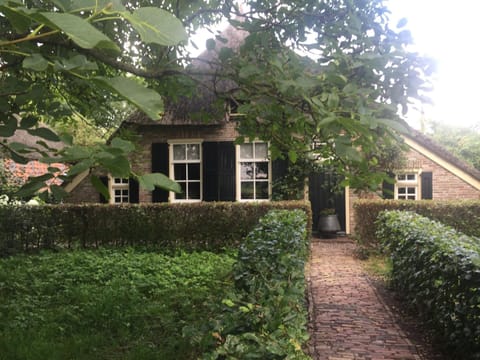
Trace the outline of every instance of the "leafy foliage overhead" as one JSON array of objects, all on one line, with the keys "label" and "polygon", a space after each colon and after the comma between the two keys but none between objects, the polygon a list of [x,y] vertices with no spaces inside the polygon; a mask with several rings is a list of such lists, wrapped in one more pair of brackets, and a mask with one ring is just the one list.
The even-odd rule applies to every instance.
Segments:
[{"label": "leafy foliage overhead", "polygon": [[[376,146],[380,138],[383,144],[393,143],[395,131],[404,129],[397,113],[400,108],[405,114],[410,98],[424,99],[424,91],[428,89],[428,77],[433,70],[432,63],[408,50],[413,38],[402,20],[394,27],[388,21],[388,11],[381,0],[342,0],[338,1],[288,0],[245,1],[242,8],[231,1],[152,1],[36,0],[0,0],[0,114],[0,135],[9,136],[18,126],[14,114],[35,119],[30,127],[35,127],[38,121],[55,121],[78,116],[102,123],[112,111],[112,104],[123,98],[152,118],[158,119],[164,110],[163,100],[195,93],[197,74],[214,75],[217,80],[229,80],[235,87],[216,87],[221,81],[204,84],[220,98],[235,104],[239,114],[239,129],[245,137],[270,140],[273,157],[285,156],[294,164],[299,158],[314,160],[320,158],[345,176],[345,183],[358,188],[375,188],[385,174],[375,171],[383,151]],[[185,47],[188,35],[201,27],[212,28],[222,20],[247,34],[240,45],[231,50],[222,35],[212,31],[216,41],[208,41],[208,49],[215,55],[206,57],[207,66],[199,68],[187,67],[192,61]],[[77,155],[76,162],[87,160]],[[2,144],[11,153],[16,151]],[[121,171],[128,172],[126,164]]]}]

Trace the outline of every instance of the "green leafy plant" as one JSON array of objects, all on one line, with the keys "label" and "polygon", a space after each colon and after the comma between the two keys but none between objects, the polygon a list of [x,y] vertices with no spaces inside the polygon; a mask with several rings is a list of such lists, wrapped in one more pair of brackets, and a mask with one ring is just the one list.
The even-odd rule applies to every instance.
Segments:
[{"label": "green leafy plant", "polygon": [[205,203],[190,204],[151,204],[115,206],[87,204],[81,205],[47,205],[34,207],[28,206],[0,206],[0,256],[11,255],[20,252],[32,252],[41,249],[86,248],[140,246],[166,250],[200,250],[221,251],[225,248],[236,247],[258,222],[260,218],[272,209],[301,209],[306,213],[309,220],[308,229],[311,229],[310,205],[305,202],[265,202],[254,204],[225,202]]},{"label": "green leafy plant", "polygon": [[467,236],[447,226],[411,212],[399,211],[387,211],[381,213],[377,221],[377,236],[392,259],[391,284],[422,317],[441,339],[447,350],[452,354],[452,358],[465,359],[477,359],[480,355],[480,238]]},{"label": "green leafy plant", "polygon": [[308,244],[305,214],[301,211],[274,210],[264,216],[255,229],[251,231],[240,247],[233,272],[236,288],[223,302],[224,308],[214,330],[218,340],[218,347],[206,357],[210,359],[237,358],[244,359],[250,358],[267,359],[309,359],[302,348],[308,339],[307,326],[307,311],[305,301],[305,288],[304,267],[308,252]]},{"label": "green leafy plant", "polygon": [[207,349],[213,347],[214,341],[208,327],[210,319],[216,316],[217,306],[234,285],[230,275],[234,259],[234,253],[214,254],[206,252],[181,253],[171,256],[129,249],[115,250],[81,251],[50,253],[44,252],[37,256],[18,256],[0,260],[0,358],[5,359],[108,359],[188,359],[197,358]]}]

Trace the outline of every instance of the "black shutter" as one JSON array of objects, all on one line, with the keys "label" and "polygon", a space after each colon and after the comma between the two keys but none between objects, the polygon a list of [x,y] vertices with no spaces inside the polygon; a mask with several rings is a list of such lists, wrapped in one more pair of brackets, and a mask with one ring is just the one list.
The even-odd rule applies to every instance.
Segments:
[{"label": "black shutter", "polygon": [[280,159],[280,158],[273,161],[272,162],[272,181],[274,182],[280,179],[284,176],[286,175],[288,167],[288,160],[286,159]]},{"label": "black shutter", "polygon": [[[169,172],[169,149],[167,143],[153,143],[151,152],[152,160],[152,173],[161,173],[168,176]],[[152,202],[168,202],[168,198],[169,194],[168,191],[156,188],[152,193]]]},{"label": "black shutter", "polygon": [[202,152],[203,160],[203,201],[215,201],[219,199],[218,188],[218,158],[219,154],[218,147],[219,142],[203,142],[203,154]]},{"label": "black shutter", "polygon": [[432,200],[433,198],[433,176],[432,172],[422,172],[421,177],[421,198],[424,200]]},{"label": "black shutter", "polygon": [[139,183],[134,179],[130,178],[129,181],[129,202],[132,203],[139,203]]},{"label": "black shutter", "polygon": [[204,142],[203,147],[203,200],[208,201],[235,201],[235,147],[233,142]]},{"label": "black shutter", "polygon": [[[108,188],[108,176],[101,176],[99,178],[103,185]],[[99,194],[99,202],[102,203],[108,203],[108,201],[100,192]]]},{"label": "black shutter", "polygon": [[388,181],[384,180],[383,183],[382,188],[383,198],[386,199],[394,199],[395,181],[395,175],[392,173],[390,173],[388,174],[391,180],[392,181]]}]

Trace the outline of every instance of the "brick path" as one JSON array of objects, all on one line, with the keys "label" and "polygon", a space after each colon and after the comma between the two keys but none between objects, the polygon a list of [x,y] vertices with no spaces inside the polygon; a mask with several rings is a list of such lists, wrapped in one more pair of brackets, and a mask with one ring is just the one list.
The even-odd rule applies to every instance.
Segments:
[{"label": "brick path", "polygon": [[417,352],[415,347],[396,323],[390,310],[382,301],[369,281],[358,260],[351,257],[354,246],[353,242],[345,239],[321,240],[313,238],[311,253],[311,257],[307,271],[307,276],[309,285],[310,309],[311,355],[316,360],[377,359],[421,359]]}]

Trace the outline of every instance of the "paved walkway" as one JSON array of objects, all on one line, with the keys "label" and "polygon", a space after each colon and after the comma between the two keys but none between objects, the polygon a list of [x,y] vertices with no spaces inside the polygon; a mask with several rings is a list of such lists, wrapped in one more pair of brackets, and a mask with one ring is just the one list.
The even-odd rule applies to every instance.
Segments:
[{"label": "paved walkway", "polygon": [[373,359],[421,359],[414,346],[396,323],[390,310],[381,300],[375,289],[369,281],[359,261],[352,257],[354,243],[346,239],[334,239],[330,240],[314,239],[312,243],[311,256],[308,269],[308,276],[310,304],[311,351],[313,359],[320,360]]}]

